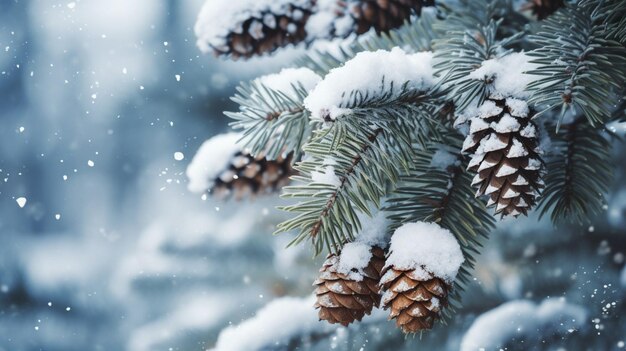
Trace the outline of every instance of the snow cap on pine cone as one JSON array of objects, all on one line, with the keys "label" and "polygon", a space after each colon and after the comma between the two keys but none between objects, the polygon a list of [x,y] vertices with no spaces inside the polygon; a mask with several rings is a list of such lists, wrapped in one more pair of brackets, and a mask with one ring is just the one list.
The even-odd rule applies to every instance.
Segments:
[{"label": "snow cap on pine cone", "polygon": [[425,279],[432,275],[443,280],[448,284],[452,284],[464,259],[459,243],[450,231],[441,227],[435,223],[417,222],[405,224],[396,230],[391,239],[390,254],[386,261],[385,267],[392,267],[402,270],[413,270],[418,274],[422,274]]}]

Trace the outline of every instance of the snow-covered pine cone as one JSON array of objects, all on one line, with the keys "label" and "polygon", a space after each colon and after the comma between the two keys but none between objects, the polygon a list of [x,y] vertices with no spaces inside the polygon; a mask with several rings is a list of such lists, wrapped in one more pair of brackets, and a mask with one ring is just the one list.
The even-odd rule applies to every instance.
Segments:
[{"label": "snow-covered pine cone", "polygon": [[407,20],[409,20],[412,14],[420,14],[423,7],[430,6],[434,6],[434,0],[347,0],[348,12],[355,22],[354,31],[358,34],[362,34],[374,28],[376,32],[385,32],[401,26]]},{"label": "snow-covered pine cone", "polygon": [[305,29],[306,23],[311,15],[315,0],[301,2],[297,4],[289,3],[277,13],[271,12],[269,9],[244,20],[230,32],[224,40],[224,44],[218,46],[212,45],[215,56],[224,56],[234,58],[247,58],[272,52],[279,48],[304,41],[307,36]]},{"label": "snow-covered pine cone", "polygon": [[430,273],[424,274],[424,270],[407,270],[399,269],[393,266],[387,266],[383,271],[380,283],[384,292],[382,299],[382,304],[385,309],[391,309],[389,319],[396,319],[397,326],[405,333],[415,333],[419,331],[431,329],[435,321],[440,318],[440,312],[447,304],[450,287],[441,279]]},{"label": "snow-covered pine cone", "polygon": [[461,266],[464,261],[464,257],[459,244],[454,235],[448,230],[435,223],[417,222],[404,224],[397,229],[392,236],[388,254],[380,281],[382,295],[382,306],[386,309],[391,309],[389,319],[395,319],[398,327],[405,333],[414,333],[432,328],[435,321],[440,319],[442,309],[448,305],[449,292]]},{"label": "snow-covered pine cone", "polygon": [[[354,270],[346,274],[340,272],[340,256],[333,254],[328,257],[320,270],[320,275],[314,283],[317,300],[314,307],[319,309],[319,320],[325,320],[332,324],[338,323],[346,326],[355,321],[360,321],[366,314],[370,314],[374,307],[379,307],[380,297],[378,284],[381,270],[385,261],[384,251],[378,247],[372,247],[371,252],[371,258],[368,265],[359,273]],[[354,277],[355,272],[358,278]]]},{"label": "snow-covered pine cone", "polygon": [[209,190],[212,195],[219,198],[223,198],[232,195],[237,199],[241,199],[247,196],[273,193],[289,183],[289,177],[295,173],[291,165],[292,161],[292,153],[285,157],[280,157],[275,160],[268,160],[262,156],[255,157],[245,151],[239,151],[233,155],[229,162],[228,166],[214,179],[213,185]]},{"label": "snow-covered pine cone", "polygon": [[544,186],[542,178],[544,171],[544,163],[541,158],[541,151],[539,147],[539,132],[537,126],[531,119],[531,112],[526,102],[521,99],[509,98],[488,98],[478,109],[476,113],[470,120],[470,131],[463,145],[463,151],[472,154],[472,158],[469,163],[468,168],[477,173],[471,183],[478,188],[476,196],[489,195],[488,206],[495,206],[495,213],[504,216],[517,216],[521,214],[527,215],[528,211],[535,206],[539,192]]}]

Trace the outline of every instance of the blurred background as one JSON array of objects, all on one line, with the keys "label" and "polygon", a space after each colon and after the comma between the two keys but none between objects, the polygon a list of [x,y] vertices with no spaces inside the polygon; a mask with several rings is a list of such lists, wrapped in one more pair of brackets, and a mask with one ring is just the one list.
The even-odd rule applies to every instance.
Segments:
[{"label": "blurred background", "polygon": [[[302,49],[289,49],[273,57],[242,62],[220,61],[199,53],[192,28],[203,0],[0,1],[0,350],[37,350],[58,351],[89,350],[209,350],[214,348],[223,329],[254,317],[262,306],[282,296],[308,297],[321,258],[313,259],[308,247],[284,250],[289,236],[272,237],[273,226],[285,216],[274,208],[278,199],[258,199],[251,203],[222,203],[187,192],[184,171],[200,144],[212,135],[226,130],[228,121],[220,111],[237,109],[229,99],[239,81],[279,70],[300,54]],[[326,328],[315,335],[293,333],[257,347],[264,350],[329,349],[361,350],[456,349],[471,330],[478,316],[506,303],[558,301],[568,305],[562,321],[548,320],[508,334],[500,342],[509,349],[620,350],[626,341],[625,313],[626,193],[624,144],[616,144],[615,153],[619,169],[605,214],[590,226],[555,227],[534,217],[516,222],[501,222],[486,247],[473,283],[465,294],[465,307],[450,325],[414,339],[406,339],[380,315],[352,328]]]}]

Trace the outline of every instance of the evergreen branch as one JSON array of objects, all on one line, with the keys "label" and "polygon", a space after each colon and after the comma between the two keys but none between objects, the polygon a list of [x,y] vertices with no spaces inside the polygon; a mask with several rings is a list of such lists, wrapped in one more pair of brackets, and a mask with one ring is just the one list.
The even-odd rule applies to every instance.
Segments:
[{"label": "evergreen branch", "polygon": [[502,21],[503,25],[498,28],[498,37],[507,37],[522,30],[529,21],[514,8],[514,4],[512,0],[458,0],[458,3],[453,8],[448,10],[448,16],[445,21],[440,22],[439,26],[445,31],[461,31],[467,29],[478,29],[488,26],[491,21]]},{"label": "evergreen branch", "polygon": [[552,143],[554,155],[547,163],[548,173],[545,179],[546,187],[539,203],[540,217],[549,213],[552,221],[556,223],[564,220],[575,221],[581,224],[592,221],[593,217],[601,213],[606,202],[605,197],[613,181],[613,168],[611,154],[611,143],[603,134],[603,129],[596,129],[587,124],[584,119],[580,118],[573,123],[565,126],[557,132],[553,133]]},{"label": "evergreen branch", "polygon": [[580,6],[592,9],[592,16],[606,25],[606,38],[610,38],[619,41],[624,45],[626,45],[626,2],[619,0],[582,0],[579,6]]},{"label": "evergreen branch", "polygon": [[[302,176],[294,177],[298,185],[285,187],[283,196],[289,198],[299,198],[304,200],[296,204],[283,207],[283,210],[300,213],[297,216],[278,225],[277,233],[298,229],[300,233],[291,244],[296,244],[308,238],[312,239],[317,255],[325,248],[330,252],[337,253],[344,244],[353,240],[355,234],[361,229],[357,214],[361,212],[370,216],[372,206],[378,206],[380,199],[387,195],[389,190],[398,180],[401,174],[408,171],[412,157],[412,143],[416,141],[415,133],[427,133],[425,126],[416,127],[415,123],[417,108],[411,105],[392,106],[387,109],[388,114],[372,109],[377,114],[369,114],[369,118],[364,118],[366,109],[362,109],[357,113],[337,119],[329,126],[316,132],[312,140],[304,149],[309,158],[295,166]],[[324,179],[324,175],[330,179]]]},{"label": "evergreen branch", "polygon": [[537,80],[529,84],[528,89],[533,92],[528,102],[550,109],[561,105],[561,121],[568,108],[575,106],[578,113],[584,114],[592,126],[606,121],[611,113],[611,97],[623,89],[626,75],[626,48],[619,43],[606,37],[605,25],[595,20],[589,8],[579,6],[565,8],[556,13],[543,23],[539,32],[528,38],[539,47],[528,54],[537,58],[531,61],[539,66],[528,73],[539,76]]},{"label": "evergreen branch", "polygon": [[289,94],[269,88],[258,81],[253,81],[249,83],[244,83],[237,88],[237,94],[230,99],[240,105],[239,112],[224,112],[229,117],[235,120],[229,124],[235,129],[244,129],[242,140],[245,146],[251,149],[252,154],[264,153],[268,159],[276,159],[279,155],[294,152],[294,160],[298,160],[302,152],[302,147],[310,137],[312,129],[310,125],[310,114],[303,105],[303,101],[308,93],[299,82],[292,85],[294,94]]},{"label": "evergreen branch", "polygon": [[[464,290],[464,286],[470,282],[470,272],[475,264],[474,255],[479,253],[481,245],[480,240],[488,237],[489,232],[494,228],[494,219],[487,211],[483,203],[474,197],[474,191],[471,185],[472,177],[466,170],[467,161],[460,151],[462,137],[450,129],[441,139],[432,139],[428,147],[415,153],[415,160],[411,172],[401,178],[401,182],[394,194],[388,201],[389,205],[385,210],[391,212],[392,230],[404,223],[423,221],[436,223],[452,232],[460,243],[465,259],[464,263],[459,271],[451,297],[451,305],[442,312],[445,319],[449,319],[454,312],[455,306],[460,304],[460,293]],[[437,157],[442,157],[441,152],[453,158],[453,162],[442,168]]]},{"label": "evergreen branch", "polygon": [[431,44],[434,39],[439,37],[439,33],[434,29],[438,21],[435,12],[424,9],[419,17],[411,22],[407,22],[402,26],[396,29],[378,34],[361,38],[347,46],[342,46],[335,52],[316,50],[307,54],[295,61],[297,65],[303,67],[307,67],[322,76],[326,75],[331,69],[339,67],[352,58],[358,53],[364,51],[390,50],[395,47],[401,47],[408,52],[419,52],[432,50]]},{"label": "evergreen branch", "polygon": [[470,73],[481,67],[482,63],[487,60],[504,56],[510,52],[504,48],[520,38],[523,33],[519,33],[502,40],[497,40],[497,31],[501,21],[492,20],[485,26],[480,26],[475,29],[469,29],[457,31],[450,31],[442,40],[438,40],[434,43],[437,74],[444,76],[440,79],[441,85],[436,89],[441,89],[454,103],[459,113],[474,102],[481,104],[487,96],[487,88],[489,81],[473,79],[469,77]]}]

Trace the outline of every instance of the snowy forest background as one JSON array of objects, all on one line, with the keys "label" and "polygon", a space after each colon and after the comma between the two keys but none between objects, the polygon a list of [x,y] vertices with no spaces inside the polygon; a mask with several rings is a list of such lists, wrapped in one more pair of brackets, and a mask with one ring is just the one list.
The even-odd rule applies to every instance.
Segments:
[{"label": "snowy forest background", "polygon": [[476,279],[464,295],[464,308],[448,327],[407,340],[382,314],[374,314],[361,324],[344,329],[318,324],[310,296],[311,280],[324,257],[315,259],[305,246],[283,250],[290,236],[271,237],[274,225],[286,216],[273,208],[277,199],[259,199],[251,203],[223,203],[187,192],[185,168],[204,139],[227,129],[227,120],[220,111],[237,109],[229,99],[237,82],[280,70],[303,51],[291,48],[273,57],[241,62],[221,61],[199,53],[192,28],[203,0],[123,0],[67,2],[0,0],[0,253],[0,350],[211,350],[273,350],[306,349],[326,350],[447,349],[471,348],[469,341],[479,339],[490,346],[517,349],[619,350],[625,348],[626,246],[626,145],[615,146],[620,168],[604,214],[590,225],[554,228],[548,220],[501,221],[484,250],[475,273]]}]

